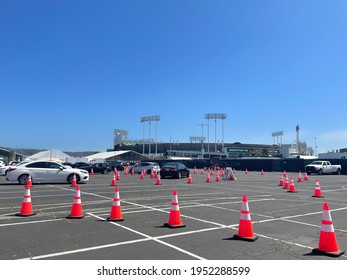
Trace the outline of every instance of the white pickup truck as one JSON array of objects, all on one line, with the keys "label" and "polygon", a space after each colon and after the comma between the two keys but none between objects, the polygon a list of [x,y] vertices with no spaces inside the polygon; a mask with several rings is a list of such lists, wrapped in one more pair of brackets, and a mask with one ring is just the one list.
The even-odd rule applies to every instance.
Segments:
[{"label": "white pickup truck", "polygon": [[305,166],[305,170],[308,175],[309,175],[312,173],[317,173],[318,175],[327,174],[335,174],[340,175],[341,173],[341,165],[330,165],[332,164],[328,161],[314,161],[308,165]]}]

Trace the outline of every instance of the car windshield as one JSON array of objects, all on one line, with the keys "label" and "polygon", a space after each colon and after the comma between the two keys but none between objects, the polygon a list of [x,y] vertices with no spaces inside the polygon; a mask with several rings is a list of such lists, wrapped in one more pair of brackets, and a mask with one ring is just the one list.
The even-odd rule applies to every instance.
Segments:
[{"label": "car windshield", "polygon": [[176,164],[166,164],[162,167],[176,167]]},{"label": "car windshield", "polygon": [[310,164],[314,165],[322,165],[322,161],[315,161]]},{"label": "car windshield", "polygon": [[27,161],[21,161],[23,162],[19,162],[13,165],[18,166],[29,162]]}]

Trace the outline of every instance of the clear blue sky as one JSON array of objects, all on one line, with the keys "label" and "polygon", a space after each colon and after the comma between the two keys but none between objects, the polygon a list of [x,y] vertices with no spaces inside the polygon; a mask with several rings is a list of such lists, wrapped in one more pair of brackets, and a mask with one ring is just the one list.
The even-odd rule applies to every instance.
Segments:
[{"label": "clear blue sky", "polygon": [[[61,149],[65,151],[104,150],[113,147],[114,128],[129,130],[129,139],[143,139],[143,124],[139,123],[142,116],[160,115],[161,119],[157,124],[157,137],[159,141],[189,142],[189,136],[201,136],[201,123],[206,123],[204,113],[224,113],[228,115],[224,123],[224,142],[273,144],[272,132],[284,130],[283,143],[292,143],[296,140],[295,127],[300,124],[300,139],[314,148],[314,138],[317,137],[318,152],[347,147],[347,124],[346,120],[347,92],[347,1],[303,0],[282,1],[276,0],[227,0],[223,1],[185,0],[166,1],[162,0],[105,0],[101,1],[77,0],[13,0],[0,2],[0,95],[1,123],[0,146],[19,148]],[[217,121],[217,140],[222,141],[221,122]],[[214,140],[214,123],[210,121],[210,141]],[[149,138],[148,124],[145,129],[145,138]],[[155,129],[153,123],[151,129],[153,138]],[[204,137],[208,136],[204,127]]]}]

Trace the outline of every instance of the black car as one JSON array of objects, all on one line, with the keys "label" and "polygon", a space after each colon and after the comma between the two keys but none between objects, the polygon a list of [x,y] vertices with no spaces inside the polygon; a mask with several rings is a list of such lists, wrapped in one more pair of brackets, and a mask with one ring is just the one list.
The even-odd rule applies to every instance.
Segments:
[{"label": "black car", "polygon": [[119,161],[114,161],[116,162],[108,162],[106,163],[110,166],[111,170],[114,170],[115,167],[118,171],[122,171],[124,170],[124,166],[123,162]]},{"label": "black car", "polygon": [[178,162],[168,162],[161,167],[160,174],[161,178],[169,177],[173,178],[177,178],[179,179],[183,177],[189,177],[190,172],[188,168],[183,164]]},{"label": "black car", "polygon": [[111,167],[106,163],[96,163],[92,165],[91,165],[87,163],[83,163],[85,164],[80,164],[76,165],[77,168],[87,170],[90,174],[92,169],[93,171],[93,173],[98,173],[107,174],[111,171]]},{"label": "black car", "polygon": [[85,162],[77,162],[71,165],[73,168],[85,169],[86,170],[89,166],[90,168],[90,164],[89,164]]}]

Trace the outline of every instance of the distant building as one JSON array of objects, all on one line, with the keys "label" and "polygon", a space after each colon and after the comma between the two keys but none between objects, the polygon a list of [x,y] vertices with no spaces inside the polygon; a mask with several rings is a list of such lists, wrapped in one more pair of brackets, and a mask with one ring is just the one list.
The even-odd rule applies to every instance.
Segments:
[{"label": "distant building", "polygon": [[299,150],[298,152],[297,144],[283,144],[280,146],[280,150],[282,157],[286,158],[287,157],[293,155],[299,155]]},{"label": "distant building", "polygon": [[251,144],[243,144],[238,142],[234,143],[215,144],[199,143],[181,143],[177,142],[169,143],[155,143],[152,141],[144,141],[126,140],[114,146],[114,151],[131,150],[144,154],[149,154],[149,151],[156,151],[156,153],[151,152],[151,157],[187,157],[197,159],[222,158],[231,158],[254,157],[279,157],[281,154],[279,145]]},{"label": "distant building", "polygon": [[321,159],[346,159],[347,157],[347,152],[341,152],[341,150],[345,150],[343,149],[340,150],[340,152],[331,152],[325,153],[321,153],[317,156]]}]

